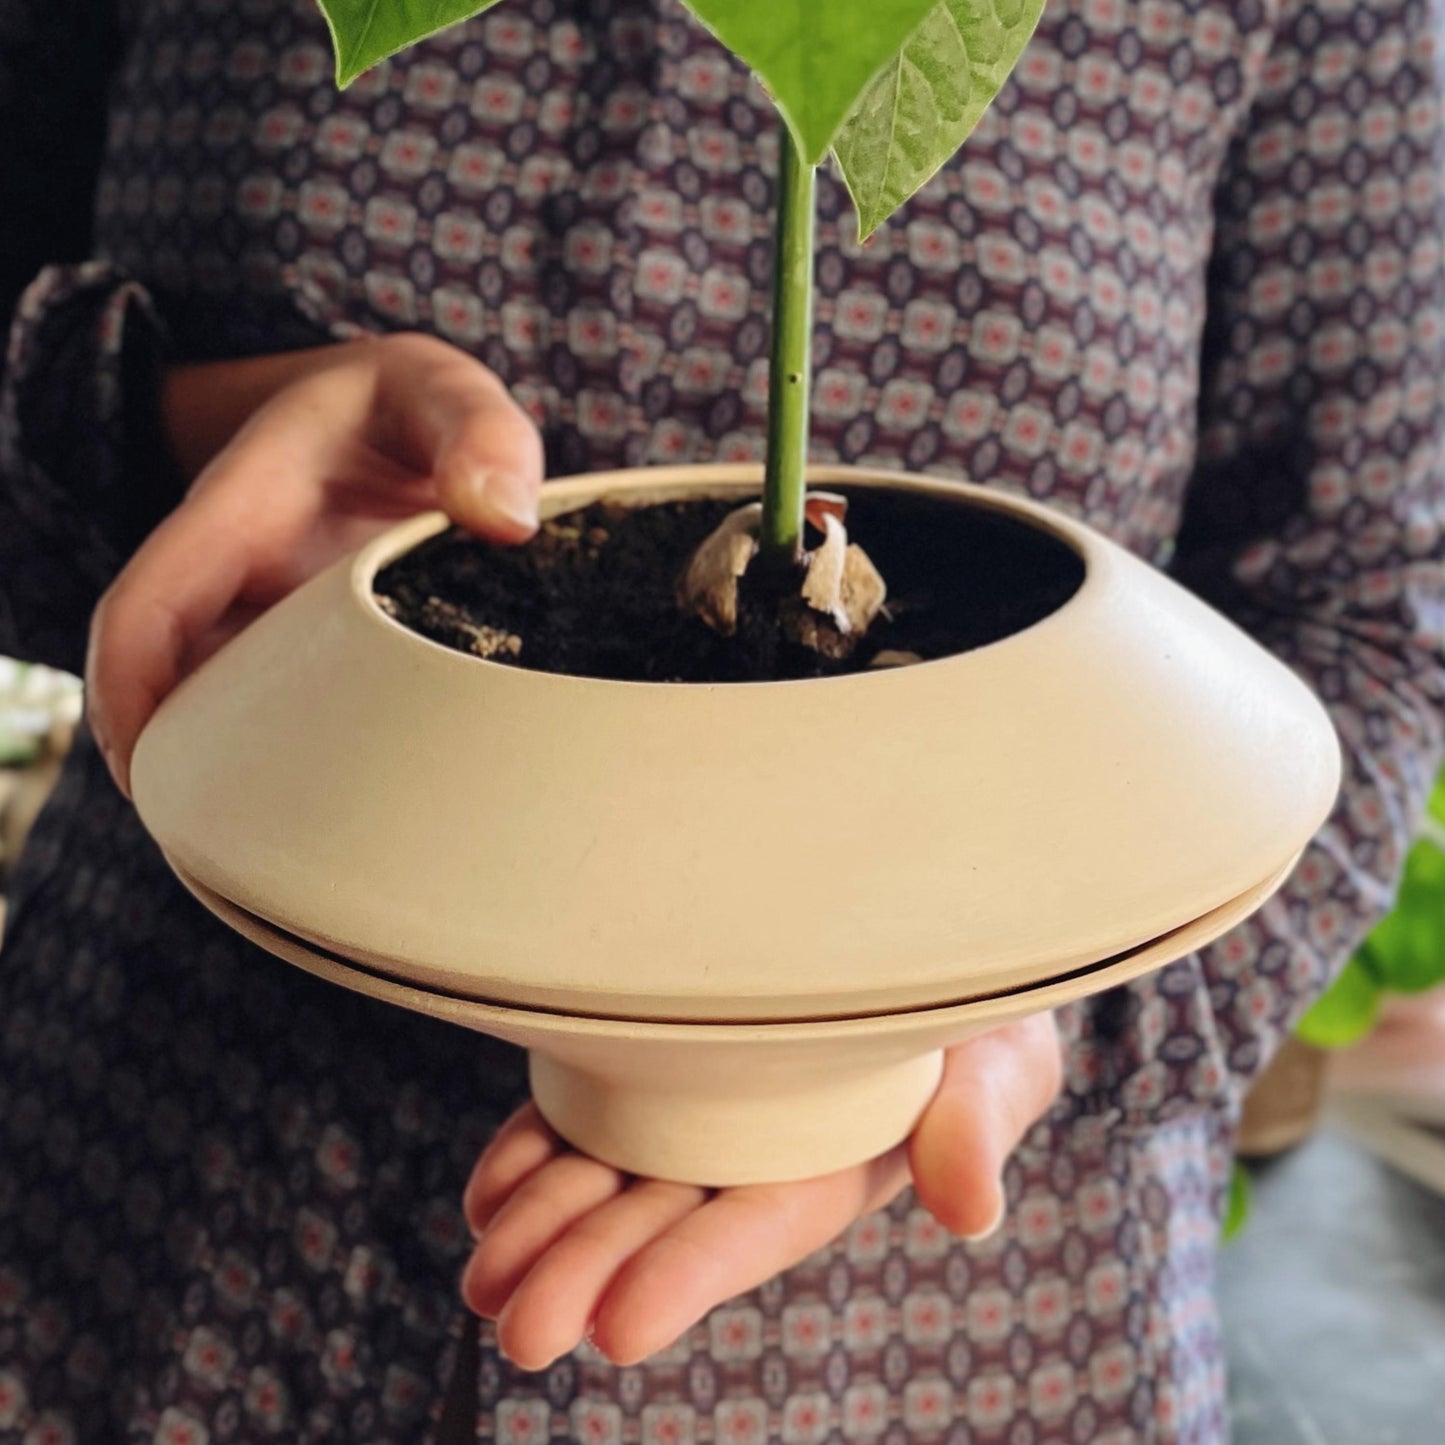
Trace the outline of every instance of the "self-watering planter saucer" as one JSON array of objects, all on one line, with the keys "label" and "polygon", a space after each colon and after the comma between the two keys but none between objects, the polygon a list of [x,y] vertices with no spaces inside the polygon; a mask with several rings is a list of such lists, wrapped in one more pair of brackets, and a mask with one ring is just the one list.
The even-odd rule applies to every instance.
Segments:
[{"label": "self-watering planter saucer", "polygon": [[[975,487],[888,475],[819,468],[813,484],[909,493],[1012,518],[1083,561],[1078,589],[1051,614],[994,644],[915,666],[805,682],[693,685],[625,683],[524,670],[456,653],[415,635],[382,612],[371,589],[377,570],[445,525],[435,516],[403,524],[299,590],[210,660],[165,703],[141,739],[132,770],[137,807],[179,874],[212,909],[275,953],[342,983],[527,1045],[539,1106],[572,1142],[633,1171],[718,1183],[813,1173],[874,1154],[906,1134],[937,1078],[939,1047],[1007,1018],[1107,987],[1201,946],[1264,901],[1328,813],[1338,784],[1339,750],[1324,710],[1290,671],[1200,601],[1095,532],[1034,504]],[[698,468],[589,477],[547,487],[544,511],[555,516],[604,496],[629,502],[756,493],[756,468]]]},{"label": "self-watering planter saucer", "polygon": [[1254,911],[1284,881],[1288,867],[1238,898],[1152,943],[1036,987],[920,1010],[832,1020],[734,1024],[611,1019],[508,1007],[415,988],[330,955],[228,902],[178,869],[180,880],[216,915],[251,941],[318,977],[385,1001],[528,1048],[533,1098],[558,1132],[596,1157],[638,1175],[718,1187],[817,1176],[878,1155],[906,1136],[935,1089],[941,1072],[941,1050],[991,1028],[1116,987],[1202,946]]}]

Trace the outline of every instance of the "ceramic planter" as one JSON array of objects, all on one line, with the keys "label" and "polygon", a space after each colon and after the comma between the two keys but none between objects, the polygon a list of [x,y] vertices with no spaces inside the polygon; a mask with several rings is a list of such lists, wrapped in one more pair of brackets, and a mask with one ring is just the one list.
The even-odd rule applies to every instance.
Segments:
[{"label": "ceramic planter", "polygon": [[[1091,530],[1033,504],[983,489],[890,475],[817,468],[812,483],[911,491],[1012,516],[1083,559],[1083,584],[1056,612],[1000,643],[907,668],[811,682],[675,686],[557,676],[485,662],[432,644],[385,616],[371,594],[376,570],[444,525],[436,516],[405,523],[299,590],[211,660],[165,703],[140,741],[132,771],[137,807],[181,877],[221,916],[274,952],[340,983],[525,1044],[541,1109],[574,1144],[635,1172],[716,1184],[812,1174],[878,1153],[906,1134],[936,1082],[942,1046],[1003,1020],[1112,985],[1196,948],[1259,906],[1326,816],[1338,785],[1339,751],[1323,709],[1292,673],[1197,599]],[[683,496],[749,496],[760,486],[756,468],[698,468],[589,477],[548,486],[545,511],[556,515],[606,495],[636,504]]]}]

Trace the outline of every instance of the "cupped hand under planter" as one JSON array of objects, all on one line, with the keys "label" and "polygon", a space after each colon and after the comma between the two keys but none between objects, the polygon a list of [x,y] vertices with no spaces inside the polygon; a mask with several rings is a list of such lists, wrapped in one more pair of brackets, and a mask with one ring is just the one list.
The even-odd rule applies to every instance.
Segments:
[{"label": "cupped hand under planter", "polygon": [[[296,592],[208,662],[163,705],[138,745],[132,776],[139,811],[181,876],[214,908],[274,951],[344,982],[527,1044],[542,1110],[575,1143],[630,1169],[716,1183],[810,1173],[875,1153],[906,1133],[937,1078],[937,1048],[1006,1016],[1105,986],[1188,952],[1245,915],[1278,883],[1329,810],[1338,782],[1339,750],[1324,710],[1294,675],[1211,609],[1097,533],[1033,503],[959,484],[822,467],[812,483],[862,494],[907,494],[1018,528],[1073,567],[1078,585],[1043,617],[988,645],[916,665],[803,682],[670,684],[560,675],[469,657],[417,636],[377,606],[376,572],[445,526],[439,517],[407,522]],[[697,468],[588,477],[548,487],[543,512],[554,516],[607,496],[634,505],[678,497],[746,498],[760,483],[754,468]],[[786,1150],[764,1120],[785,1108],[809,1119],[810,1149],[785,1129]],[[785,1047],[782,1030],[846,1041],[840,1050]],[[873,1098],[876,1127],[860,1127],[862,1098]]]}]

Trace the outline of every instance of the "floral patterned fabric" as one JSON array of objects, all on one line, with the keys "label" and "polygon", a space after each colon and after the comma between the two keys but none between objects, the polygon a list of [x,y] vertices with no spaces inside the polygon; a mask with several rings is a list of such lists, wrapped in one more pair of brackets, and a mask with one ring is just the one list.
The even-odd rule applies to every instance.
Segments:
[{"label": "floral patterned fabric", "polygon": [[[907,1195],[787,1275],[716,1311],[673,1349],[637,1368],[615,1369],[585,1348],[537,1377],[513,1371],[482,1329],[477,1437],[532,1442],[1213,1442],[1225,1439],[1222,1350],[1211,1290],[1220,1196],[1241,1089],[1386,904],[1443,740],[1442,92],[1430,7],[1416,0],[1053,0],[1017,74],[960,157],[867,247],[856,244],[841,187],[821,179],[815,454],[963,477],[1045,498],[1197,587],[1297,668],[1329,704],[1348,753],[1341,805],[1280,896],[1218,944],[1140,983],[1065,1012],[1067,1088],[1009,1165],[1007,1223],[981,1246],[951,1242]],[[76,666],[94,598],[177,491],[155,434],[154,380],[164,360],[234,356],[413,326],[467,347],[502,376],[544,429],[551,472],[759,455],[762,445],[774,145],[766,99],[671,0],[515,0],[334,92],[324,27],[309,0],[121,0],[92,263],[43,270],[18,305],[0,395],[0,649]],[[184,896],[84,745],[22,863],[0,969],[0,1442],[425,1441],[462,1336],[454,1283],[467,1246],[459,1192],[478,1147],[525,1089],[517,1057],[500,1046],[330,990],[232,938]],[[78,7],[45,0],[0,4],[0,134],[32,101],[28,57],[62,41]],[[47,106],[83,119],[94,84],[79,70],[48,78]]]}]

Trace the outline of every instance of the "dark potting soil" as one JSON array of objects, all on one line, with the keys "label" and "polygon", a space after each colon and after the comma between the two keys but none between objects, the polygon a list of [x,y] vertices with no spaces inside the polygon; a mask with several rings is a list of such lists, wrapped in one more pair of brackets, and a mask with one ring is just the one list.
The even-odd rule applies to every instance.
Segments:
[{"label": "dark potting soil", "polygon": [[984,508],[943,504],[928,497],[841,488],[849,499],[848,538],[862,546],[889,585],[888,605],[848,660],[833,662],[779,637],[775,607],[744,590],[739,633],[727,639],[678,609],[676,583],[698,545],[737,504],[731,501],[674,502],[629,511],[604,502],[549,521],[531,542],[519,548],[491,546],[451,529],[416,548],[379,572],[374,589],[383,608],[405,625],[440,644],[523,668],[615,680],[707,683],[799,679],[865,671],[881,651],[906,652],[930,660],[977,648],[1023,630],[1062,606],[1083,582],[1084,567],[1077,553],[1051,535]]}]

